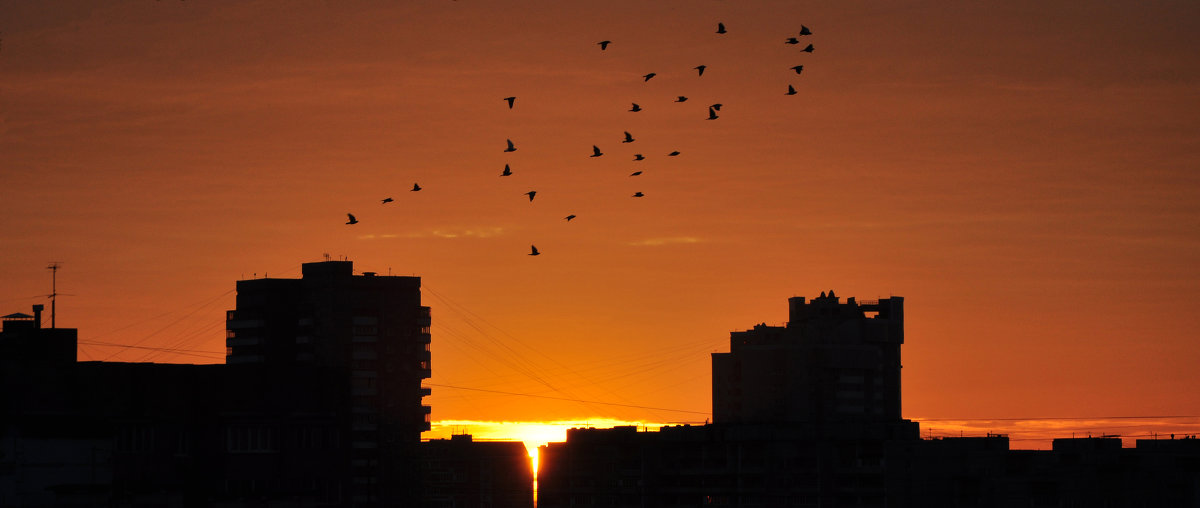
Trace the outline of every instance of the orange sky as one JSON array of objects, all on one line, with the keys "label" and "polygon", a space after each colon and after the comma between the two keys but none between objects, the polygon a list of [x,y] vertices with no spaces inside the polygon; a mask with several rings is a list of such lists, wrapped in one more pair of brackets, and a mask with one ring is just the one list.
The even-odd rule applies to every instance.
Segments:
[{"label": "orange sky", "polygon": [[[0,2],[0,313],[25,312],[51,290],[47,262],[60,260],[58,325],[80,328],[81,360],[218,362],[224,348],[223,311],[234,306],[234,280],[256,276],[299,277],[299,265],[330,255],[354,260],[358,270],[421,276],[433,314],[434,420],[517,421],[703,421],[710,408],[709,352],[727,351],[729,331],[786,321],[786,298],[834,289],[840,296],[907,298],[903,415],[915,418],[1095,417],[1199,414],[1200,293],[1200,4],[1192,2],[843,2],[621,1],[209,2]],[[812,29],[813,54],[783,43],[804,24]],[[104,346],[100,342],[184,349],[186,354]],[[719,120],[707,121],[707,105],[720,102]],[[347,211],[362,222],[345,226]]]}]

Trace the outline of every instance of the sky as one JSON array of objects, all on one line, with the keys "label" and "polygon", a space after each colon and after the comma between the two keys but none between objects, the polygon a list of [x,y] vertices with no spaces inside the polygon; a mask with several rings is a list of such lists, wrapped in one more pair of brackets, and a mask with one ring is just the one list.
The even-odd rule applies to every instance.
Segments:
[{"label": "sky", "polygon": [[[840,297],[906,299],[902,414],[932,428],[979,432],[1068,417],[1037,428],[1144,435],[1153,430],[1200,432],[1199,413],[1200,185],[1200,4],[1184,1],[1038,2],[623,0],[584,3],[549,0],[32,2],[0,0],[0,314],[27,311],[51,292],[50,262],[57,262],[57,324],[79,329],[81,360],[211,363],[223,361],[225,311],[234,307],[236,279],[299,276],[301,263],[349,258],[359,271],[422,276],[423,300],[433,311],[432,419],[449,422],[704,422],[711,411],[710,353],[728,351],[728,332],[787,321],[787,298],[835,290]],[[797,45],[785,44],[803,25],[813,31]]]}]

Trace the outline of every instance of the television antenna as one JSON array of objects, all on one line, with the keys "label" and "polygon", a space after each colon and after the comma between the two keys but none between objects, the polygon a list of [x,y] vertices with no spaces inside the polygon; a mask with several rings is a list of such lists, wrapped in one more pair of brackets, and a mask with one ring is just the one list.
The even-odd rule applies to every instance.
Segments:
[{"label": "television antenna", "polygon": [[52,293],[47,296],[51,299],[51,329],[56,328],[56,297],[59,295],[56,290],[56,274],[62,263],[57,261],[51,261],[47,267],[47,269],[52,271]]}]

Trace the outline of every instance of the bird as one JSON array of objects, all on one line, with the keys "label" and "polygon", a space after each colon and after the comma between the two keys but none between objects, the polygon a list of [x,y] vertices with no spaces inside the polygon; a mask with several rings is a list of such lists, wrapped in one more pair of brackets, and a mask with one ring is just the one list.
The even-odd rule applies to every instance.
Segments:
[{"label": "bird", "polygon": [[720,34],[724,34],[726,33],[726,29],[723,23],[719,22],[718,25],[717,29],[715,33]]},{"label": "bird", "polygon": [[801,73],[803,69],[803,65],[799,65],[789,68],[795,70],[797,74],[801,74]]},{"label": "bird", "polygon": [[632,108],[628,111],[633,112],[638,112],[642,110],[642,108],[636,103],[632,103]]},{"label": "bird", "polygon": [[410,190],[413,192],[419,191],[423,189],[416,183],[414,183],[413,188]]},{"label": "bird", "polygon": [[784,95],[796,95],[796,90],[793,86],[789,84],[787,93]]},{"label": "bird", "polygon": [[693,68],[698,71],[698,76],[702,76],[706,67],[706,65],[700,65]]},{"label": "bird", "polygon": [[647,74],[643,75],[644,81],[648,81],[655,76],[657,74],[652,72]]},{"label": "bird", "polygon": [[516,149],[511,139],[507,139],[507,148],[503,151],[507,152],[511,152],[516,151]]},{"label": "bird", "polygon": [[802,24],[801,30],[798,35],[804,36],[811,35],[812,33],[809,28],[803,25]]},{"label": "bird", "polygon": [[812,44],[808,44],[805,48],[800,51],[811,53],[814,51],[814,45]]},{"label": "bird", "polygon": [[506,97],[504,100],[508,102],[508,106],[511,110],[513,108],[516,97],[514,96],[509,96],[511,97]]},{"label": "bird", "polygon": [[635,154],[633,160],[636,161],[641,161],[645,159],[645,157],[641,154]]},{"label": "bird", "polygon": [[606,50],[607,46],[612,42],[609,40],[604,40],[597,43],[600,47],[601,51]]},{"label": "bird", "polygon": [[636,171],[632,173],[631,172],[630,176],[637,176],[642,174],[644,172],[640,171]]},{"label": "bird", "polygon": [[385,203],[393,202],[393,198],[389,197],[382,199],[382,204],[387,204]]},{"label": "bird", "polygon": [[599,157],[603,155],[603,154],[597,146],[593,145],[593,153],[590,157]]},{"label": "bird", "polygon": [[799,39],[795,37],[790,37],[784,42],[787,44],[797,44],[799,43]]},{"label": "bird", "polygon": [[709,115],[707,119],[710,120],[714,120],[719,118],[715,111],[711,106],[708,110]]},{"label": "bird", "polygon": [[709,107],[711,108],[718,111],[723,107],[723,104],[719,103],[714,103],[716,104],[713,104]]},{"label": "bird", "polygon": [[641,192],[639,191],[632,195],[632,197],[644,197],[644,194]]},{"label": "bird", "polygon": [[500,176],[511,176],[512,174],[509,164],[506,164],[502,173]]},{"label": "bird", "polygon": [[528,196],[530,203],[534,198],[537,193],[537,191],[530,191],[526,193],[523,193]]},{"label": "bird", "polygon": [[567,216],[566,215],[565,220],[568,221],[568,222],[577,217],[575,216],[577,215],[571,214]]},{"label": "bird", "polygon": [[636,141],[628,131],[624,131],[624,139],[621,143],[630,143],[634,141]]},{"label": "bird", "polygon": [[359,222],[358,221],[354,215],[347,212],[348,220],[345,224],[350,225],[356,224]]},{"label": "bird", "polygon": [[536,247],[537,246],[531,245],[531,251],[528,255],[532,256],[536,256],[540,254],[540,253]]},{"label": "bird", "polygon": [[667,154],[669,156],[676,156],[680,155],[680,152],[678,151],[673,151]]},{"label": "bird", "polygon": [[687,101],[689,99],[685,96],[678,96],[676,101],[674,101],[679,103]]}]

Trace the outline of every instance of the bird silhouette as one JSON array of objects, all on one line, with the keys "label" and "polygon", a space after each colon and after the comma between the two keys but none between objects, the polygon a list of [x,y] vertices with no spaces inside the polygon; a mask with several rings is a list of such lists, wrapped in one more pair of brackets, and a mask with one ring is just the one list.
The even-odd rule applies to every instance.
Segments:
[{"label": "bird silhouette", "polygon": [[413,192],[419,191],[423,189],[416,183],[414,183],[413,188],[410,190]]},{"label": "bird silhouette", "polygon": [[636,141],[628,131],[624,131],[624,138],[622,142],[623,143],[630,143],[634,141]]},{"label": "bird silhouette", "polygon": [[382,199],[382,204],[387,204],[385,203],[393,202],[393,198],[389,197]]},{"label": "bird silhouette", "polygon": [[642,174],[644,172],[640,171],[636,171],[632,173],[631,172],[630,176],[637,176]]},{"label": "bird silhouette", "polygon": [[702,76],[706,67],[706,65],[700,65],[693,68],[698,71],[698,76]]},{"label": "bird silhouette", "polygon": [[636,103],[632,103],[632,108],[628,111],[633,112],[638,112],[642,110],[642,108]]},{"label": "bird silhouette", "polygon": [[507,141],[507,148],[503,151],[506,152],[511,152],[516,151],[516,149],[511,139],[505,141]]},{"label": "bird silhouette", "polygon": [[511,176],[512,174],[509,164],[506,164],[502,173],[500,176]]},{"label": "bird silhouette", "polygon": [[603,154],[597,146],[593,145],[593,154],[589,157],[599,157],[603,155]]},{"label": "bird silhouette", "polygon": [[645,159],[645,157],[641,154],[635,154],[633,160],[636,161],[641,161]]},{"label": "bird silhouette", "polygon": [[647,74],[643,75],[644,81],[648,81],[655,76],[657,74],[652,72]]},{"label": "bird silhouette", "polygon": [[720,103],[717,103],[710,105],[710,109],[711,108],[718,111],[724,106]]},{"label": "bird silhouette", "polygon": [[565,220],[568,221],[568,222],[577,217],[575,216],[577,215],[571,214],[567,216],[566,215]]},{"label": "bird silhouette", "polygon": [[531,245],[531,251],[528,255],[532,256],[536,256],[540,254],[540,253],[536,247],[537,246]]},{"label": "bird silhouette", "polygon": [[680,152],[678,151],[673,151],[667,154],[669,156],[676,156],[680,155]]},{"label": "bird silhouette", "polygon": [[711,106],[708,110],[709,115],[707,119],[710,120],[714,120],[719,118],[715,111]]},{"label": "bird silhouette", "polygon": [[516,97],[514,96],[509,96],[511,97],[506,97],[504,100],[508,102],[508,106],[511,110],[513,108]]},{"label": "bird silhouette", "polygon": [[601,51],[606,50],[607,46],[612,42],[608,40],[604,40],[597,43],[600,47]]},{"label": "bird silhouette", "polygon": [[679,103],[687,101],[689,99],[685,96],[678,96],[676,101],[674,101]]},{"label": "bird silhouette", "polygon": [[803,25],[802,24],[801,32],[800,30],[799,35],[804,36],[811,35],[812,33],[809,28]]},{"label": "bird silhouette", "polygon": [[350,225],[356,224],[359,222],[358,221],[354,215],[347,212],[348,220],[345,224]]},{"label": "bird silhouette", "polygon": [[724,34],[726,33],[726,29],[723,23],[719,22],[718,25],[717,29],[715,33],[720,34]]},{"label": "bird silhouette", "polygon": [[632,195],[632,197],[644,197],[644,195],[643,193],[639,191]]},{"label": "bird silhouette", "polygon": [[526,193],[523,193],[528,196],[529,201],[532,202],[537,193],[537,191],[530,191]]},{"label": "bird silhouette", "polygon": [[789,84],[787,93],[784,95],[796,95],[796,90],[793,86]]},{"label": "bird silhouette", "polygon": [[794,70],[797,74],[801,74],[801,73],[803,69],[803,65],[798,65],[790,68],[790,69]]},{"label": "bird silhouette", "polygon": [[797,44],[799,43],[799,39],[795,37],[790,37],[784,42],[787,44]]},{"label": "bird silhouette", "polygon": [[814,51],[814,45],[812,44],[808,44],[805,48],[800,51],[811,53]]}]

